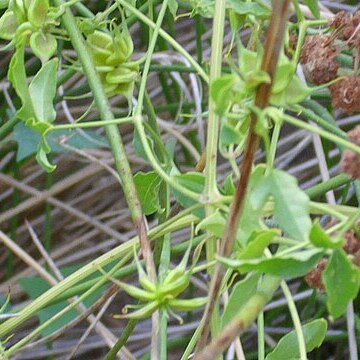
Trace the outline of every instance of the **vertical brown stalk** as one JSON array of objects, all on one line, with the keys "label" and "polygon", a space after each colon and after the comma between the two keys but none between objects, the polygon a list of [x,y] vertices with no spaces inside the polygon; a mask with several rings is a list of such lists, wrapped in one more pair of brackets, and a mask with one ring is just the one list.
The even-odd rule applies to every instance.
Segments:
[{"label": "vertical brown stalk", "polygon": [[[289,0],[274,0],[272,3],[272,13],[269,27],[266,38],[262,62],[261,69],[269,74],[271,79],[270,84],[262,83],[258,88],[256,92],[255,105],[261,109],[266,107],[271,93],[271,88],[279,56],[281,50],[288,17]],[[231,207],[229,216],[222,239],[221,239],[219,256],[227,257],[231,254],[244,203],[246,193],[253,163],[255,154],[258,147],[259,139],[255,132],[255,128],[257,120],[256,115],[252,114],[249,128],[247,144],[240,170],[241,175]],[[196,353],[205,347],[210,330],[210,321],[216,301],[219,295],[224,270],[221,264],[217,264],[211,282],[209,292],[209,299],[204,314],[202,322],[203,326],[199,341],[197,346]]]}]

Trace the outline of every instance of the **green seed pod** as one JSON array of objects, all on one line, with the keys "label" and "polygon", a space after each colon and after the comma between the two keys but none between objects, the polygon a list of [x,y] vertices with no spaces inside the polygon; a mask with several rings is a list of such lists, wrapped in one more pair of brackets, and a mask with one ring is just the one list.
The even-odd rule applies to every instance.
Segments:
[{"label": "green seed pod", "polygon": [[144,319],[149,317],[158,307],[158,303],[154,301],[142,307],[138,310],[127,314],[121,315],[114,315],[114,318],[121,319],[127,318],[128,319]]},{"label": "green seed pod", "polygon": [[111,56],[107,60],[107,64],[116,66],[125,62],[130,59],[133,52],[133,43],[130,35],[128,31],[120,33],[120,31],[116,31],[113,40],[113,51]]},{"label": "green seed pod", "polygon": [[196,308],[198,308],[204,306],[207,302],[207,297],[198,297],[200,298],[186,299],[172,299],[168,301],[168,306],[173,309],[180,311],[190,311]]},{"label": "green seed pod", "polygon": [[46,20],[49,9],[49,0],[32,0],[29,5],[27,12],[28,19],[32,25],[36,26],[37,27],[42,27],[44,24]]},{"label": "green seed pod", "polygon": [[40,59],[43,64],[51,58],[55,53],[57,49],[57,42],[56,38],[52,35],[48,33],[43,34],[39,32],[34,32],[30,37],[30,46],[35,55]]},{"label": "green seed pod", "polygon": [[183,273],[185,272],[177,267],[169,272],[169,273],[164,280],[160,285],[157,293],[161,296],[166,295],[171,295],[175,297],[186,289],[189,283],[190,275],[189,273]]},{"label": "green seed pod", "polygon": [[109,34],[97,30],[93,32],[95,33],[90,34],[87,38],[87,43],[93,47],[91,48],[98,49],[105,49],[109,51],[111,54],[112,42],[112,38]]},{"label": "green seed pod", "polygon": [[101,66],[106,65],[107,58],[111,56],[112,54],[111,48],[112,40],[111,36],[105,33],[98,31],[93,32],[95,33],[90,34],[87,38],[87,43],[90,49],[92,54],[93,60],[96,66]]},{"label": "green seed pod", "polygon": [[143,290],[131,285],[127,284],[123,282],[118,281],[115,283],[119,286],[131,296],[138,299],[145,301],[151,301],[155,300],[156,297],[154,293]]},{"label": "green seed pod", "polygon": [[128,67],[124,66],[119,66],[107,74],[106,79],[107,82],[111,84],[119,84],[131,82],[135,81],[138,77],[138,73],[134,71]]},{"label": "green seed pod", "polygon": [[18,25],[14,12],[11,10],[6,10],[4,14],[1,16],[0,21],[0,38],[7,40],[11,40],[14,36],[16,32]]}]

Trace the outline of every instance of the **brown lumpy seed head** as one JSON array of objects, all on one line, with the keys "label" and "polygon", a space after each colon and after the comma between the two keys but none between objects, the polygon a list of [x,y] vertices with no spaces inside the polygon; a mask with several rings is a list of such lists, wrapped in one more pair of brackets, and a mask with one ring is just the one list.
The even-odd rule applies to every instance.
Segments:
[{"label": "brown lumpy seed head", "polygon": [[360,146],[360,125],[357,125],[355,128],[348,132],[348,137],[351,142],[359,146]]},{"label": "brown lumpy seed head", "polygon": [[329,22],[329,26],[334,29],[337,29],[346,24],[347,21],[350,16],[344,11],[341,11],[336,14],[336,16]]},{"label": "brown lumpy seed head", "polygon": [[355,46],[358,44],[360,37],[360,32],[357,28],[360,23],[360,10],[357,10],[354,14],[349,16],[348,18],[344,20],[344,27],[342,32],[342,36],[344,40],[349,40],[349,45],[351,46]]},{"label": "brown lumpy seed head", "polygon": [[343,248],[346,253],[354,255],[360,251],[360,239],[358,238],[353,230],[351,230],[346,232],[344,237],[345,237],[346,242]]},{"label": "brown lumpy seed head", "polygon": [[341,162],[341,167],[343,172],[347,174],[353,179],[360,179],[360,155],[357,154],[349,150],[345,150],[342,155]]},{"label": "brown lumpy seed head", "polygon": [[[348,174],[351,178],[356,179],[360,179],[360,155],[350,150],[345,150],[342,155],[341,162],[341,167],[343,171]],[[348,132],[348,139],[353,143],[360,146],[360,125],[355,127],[355,128]]]},{"label": "brown lumpy seed head", "polygon": [[339,63],[336,60],[337,51],[335,46],[333,45],[329,36],[323,35],[310,35],[305,38],[300,58],[300,62],[303,66],[304,72],[308,80],[317,85],[319,85],[331,81],[337,77],[337,71],[339,67]]},{"label": "brown lumpy seed head", "polygon": [[334,107],[343,110],[345,113],[350,114],[360,111],[360,77],[352,75],[344,76],[344,77],[335,83],[330,86],[332,101]]},{"label": "brown lumpy seed head", "polygon": [[325,290],[324,285],[321,278],[322,273],[326,266],[328,261],[327,259],[321,259],[317,266],[312,270],[305,276],[305,280],[309,286],[310,287],[318,290],[324,292]]}]

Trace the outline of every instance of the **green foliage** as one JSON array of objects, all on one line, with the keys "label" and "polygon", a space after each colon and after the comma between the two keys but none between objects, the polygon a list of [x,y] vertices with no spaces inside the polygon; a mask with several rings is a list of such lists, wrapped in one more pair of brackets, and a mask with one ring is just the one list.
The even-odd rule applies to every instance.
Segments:
[{"label": "green foliage", "polygon": [[[185,174],[173,175],[172,178],[176,180],[179,184],[183,186],[187,189],[199,194],[203,193],[205,182],[205,178],[203,174],[195,172],[189,172]],[[195,204],[196,202],[180,192],[174,189],[173,188],[173,193],[176,200],[178,202],[185,208],[189,207]],[[201,210],[195,212],[195,214],[201,218],[205,217],[204,216],[204,212],[202,208]]]},{"label": "green foliage", "polygon": [[[299,359],[299,351],[297,337],[296,333],[297,332],[293,331],[281,338],[274,350],[267,355],[265,360]],[[306,346],[306,351],[310,352],[321,345],[324,340],[326,334],[327,328],[327,322],[323,319],[318,319],[305,324],[302,328],[303,333]]]},{"label": "green foliage", "polygon": [[222,316],[222,327],[226,326],[234,317],[239,311],[247,302],[249,298],[254,295],[257,289],[260,276],[261,273],[255,272],[248,275],[244,279],[237,282],[234,286],[229,297],[229,299]]},{"label": "green foliage", "polygon": [[142,207],[144,214],[148,215],[152,214],[161,210],[159,199],[159,194],[160,186],[163,180],[157,173],[153,171],[146,173],[140,171],[134,176],[134,180]]},{"label": "green foliage", "polygon": [[[292,278],[302,276],[309,272],[319,261],[322,258],[323,254],[322,250],[318,249],[310,249],[306,250],[296,251],[290,253],[282,254],[276,254],[270,258],[265,258],[261,256],[249,259],[232,259],[220,258],[220,261],[227,266],[237,270],[241,273],[246,273],[252,271],[257,271],[266,273],[270,275],[277,276],[283,278]],[[254,243],[253,251],[256,250],[260,251],[263,250],[263,245],[259,242],[256,247]]]},{"label": "green foliage", "polygon": [[318,222],[314,222],[311,228],[310,235],[310,240],[314,245],[318,247],[329,248],[341,248],[344,244],[344,242],[341,238],[340,241],[333,241],[329,235],[325,232]]},{"label": "green foliage", "polygon": [[304,0],[304,2],[308,7],[314,16],[316,18],[320,18],[320,11],[318,3],[318,0]]},{"label": "green foliage", "polygon": [[334,249],[327,265],[322,275],[322,279],[324,284],[327,296],[327,307],[332,317],[337,318],[345,313],[347,304],[356,297],[359,291],[360,283],[360,271],[358,267],[355,267],[342,249]]},{"label": "green foliage", "polygon": [[273,169],[270,174],[259,180],[256,185],[257,191],[251,196],[250,200],[255,208],[262,207],[271,194],[274,202],[274,215],[281,228],[294,238],[300,240],[307,240],[308,238],[311,226],[311,221],[309,215],[309,198],[304,192],[299,189],[296,179],[290,175],[280,170]]},{"label": "green foliage", "polygon": [[[0,357],[4,359],[23,349],[20,341],[6,349],[8,336],[32,316],[38,316],[42,325],[66,307],[67,301],[57,302],[57,298],[87,287],[89,274],[100,273],[139,303],[130,302],[117,317],[138,320],[153,318],[162,354],[170,350],[166,335],[169,315],[179,318],[173,311],[190,312],[214,301],[212,325],[218,333],[235,318],[249,317],[253,322],[282,279],[293,279],[295,291],[304,288],[303,276],[315,267],[319,260],[330,257],[321,277],[326,291],[320,297],[333,319],[345,314],[348,303],[357,297],[360,285],[360,270],[353,262],[353,255],[345,254],[343,234],[356,222],[354,198],[345,206],[310,201],[291,174],[275,168],[279,137],[285,133],[282,123],[301,116],[296,125],[345,146],[348,141],[339,142],[336,137],[345,133],[318,120],[323,129],[307,124],[306,98],[314,93],[313,104],[319,98],[330,104],[328,93],[317,93],[295,74],[303,34],[330,33],[327,21],[303,19],[294,0],[293,5],[299,21],[289,21],[285,39],[297,33],[297,50],[290,49],[290,40],[282,50],[273,78],[263,70],[265,46],[271,12],[276,2],[257,0],[227,0],[224,4],[231,29],[231,41],[225,44],[219,35],[226,22],[214,10],[215,0],[201,0],[154,2],[139,1],[93,2],[89,9],[87,2],[50,0],[0,0],[0,37],[6,44],[2,50],[12,49],[8,75],[11,86],[4,92],[7,102],[0,113],[1,154],[17,143],[16,161],[4,167],[5,172],[14,172],[19,179],[28,174],[27,160],[34,155],[44,170],[51,173],[55,168],[49,155],[70,152],[63,144],[80,149],[110,148],[101,131],[74,129],[80,127],[105,127],[120,180],[136,230],[140,218],[153,246],[142,233],[78,269],[58,285],[51,287],[38,277],[21,278],[19,284],[32,300],[17,316],[0,323]],[[326,309],[316,294],[315,316],[306,311],[302,302],[297,303],[298,311],[289,305],[290,316],[282,318],[280,326],[289,327],[289,318],[294,320],[296,330],[284,336],[267,356],[266,360],[299,359],[304,350],[298,342],[300,325],[296,320],[315,318]],[[200,272],[212,278],[218,264],[226,269],[220,291],[230,291],[229,301],[224,309],[218,298],[208,298],[190,283]],[[178,42],[177,23],[190,12],[196,27],[197,60]],[[256,119],[254,133],[266,156],[248,161],[250,178],[245,190],[238,185],[247,173],[240,167],[249,138],[249,126]],[[303,324],[306,351],[310,352],[322,344],[328,326],[324,319]],[[72,99],[78,110],[85,104],[89,108],[73,124],[65,123],[54,102],[67,101],[71,111]],[[42,331],[44,337],[65,326],[79,314],[71,311]],[[259,86],[271,83],[271,93],[266,105],[256,106]],[[209,44],[203,36],[213,16],[210,64],[206,60],[202,50]],[[205,119],[207,134],[204,145],[192,121]],[[226,258],[219,256],[222,242],[230,233],[235,235]],[[319,18],[318,1],[304,0],[314,17]],[[319,197],[340,184],[330,179],[328,185],[320,184]],[[271,323],[280,310],[266,310],[265,326]],[[133,150],[145,161],[141,171],[137,161],[126,157]],[[335,123],[328,110],[316,103],[321,108],[316,113]],[[182,358],[186,359],[195,345],[199,327]],[[51,210],[47,205],[45,230],[49,237]],[[129,145],[128,135],[134,128],[133,149],[125,148],[122,139]],[[87,307],[102,295],[103,288],[85,301]],[[15,125],[4,121],[15,105]],[[318,220],[331,215],[330,228],[323,228]],[[15,193],[11,203],[5,200],[5,210],[18,206]],[[244,197],[237,217],[233,216],[243,189]],[[119,272],[105,270],[110,262],[118,265]],[[205,153],[193,171],[194,159],[198,158],[196,151]],[[139,27],[141,31],[141,42],[131,36]],[[139,276],[136,284],[129,282],[134,278],[122,276],[135,273]],[[11,221],[9,233],[15,233],[17,219]],[[194,86],[196,77],[201,77],[201,92]],[[342,191],[343,201],[350,196],[345,187]],[[149,38],[156,40],[154,51],[148,43]],[[144,216],[152,215],[149,230]],[[334,146],[328,142],[324,146],[325,153]],[[93,124],[93,109],[100,121]],[[152,315],[159,310],[160,324]],[[144,267],[137,256],[138,249],[144,260]],[[59,181],[65,172],[60,172],[53,180]],[[242,36],[244,28],[251,33],[249,37]],[[177,244],[178,229],[183,243]],[[341,48],[341,39],[337,37],[337,50]],[[341,68],[339,72],[346,73],[354,70]],[[140,78],[147,87],[138,86]],[[335,165],[337,158],[326,165]],[[64,91],[56,91],[64,84]],[[189,207],[197,208],[190,214]]]},{"label": "green foliage", "polygon": [[56,92],[56,78],[58,63],[58,59],[52,59],[42,66],[28,86],[24,66],[24,44],[22,43],[16,50],[11,60],[9,68],[8,76],[22,102],[22,107],[16,112],[16,116],[25,122],[25,124],[41,134],[41,140],[37,146],[37,154],[36,159],[46,172],[50,172],[54,170],[55,166],[50,164],[47,157],[51,150],[45,137],[46,133],[51,127],[50,123],[55,120],[56,114],[53,103]]},{"label": "green foliage", "polygon": [[[47,142],[51,149],[51,152],[56,153],[64,153],[70,151],[59,143],[66,140],[66,144],[77,149],[98,148],[103,146],[107,147],[108,145],[105,139],[94,131],[90,130],[75,131],[67,130],[56,130],[49,132],[46,136]],[[13,138],[18,144],[16,160],[19,162],[36,153],[37,151],[37,147],[41,140],[41,135],[27,126],[22,121],[14,127]]]}]

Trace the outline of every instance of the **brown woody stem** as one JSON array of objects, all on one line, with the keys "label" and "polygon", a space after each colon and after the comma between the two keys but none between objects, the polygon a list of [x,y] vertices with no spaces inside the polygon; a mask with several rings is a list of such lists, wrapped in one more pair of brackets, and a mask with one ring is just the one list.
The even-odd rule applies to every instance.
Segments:
[{"label": "brown woody stem", "polygon": [[[288,17],[289,0],[277,0],[272,2],[272,13],[269,27],[266,38],[264,52],[261,69],[269,74],[271,82],[261,84],[256,91],[255,106],[261,109],[266,107],[271,94],[271,88],[279,56],[281,50]],[[258,147],[259,139],[255,132],[255,128],[257,120],[256,115],[252,113],[248,135],[248,139],[243,159],[240,170],[241,175],[231,207],[229,216],[222,239],[221,238],[219,255],[223,257],[227,257],[231,254],[244,203],[255,154]],[[203,327],[197,347],[197,352],[205,347],[210,330],[210,320],[219,295],[224,270],[221,264],[217,264],[210,284],[209,297],[203,318]],[[195,359],[202,359],[205,357],[200,357],[196,354]],[[208,360],[216,357],[213,354]]]}]

